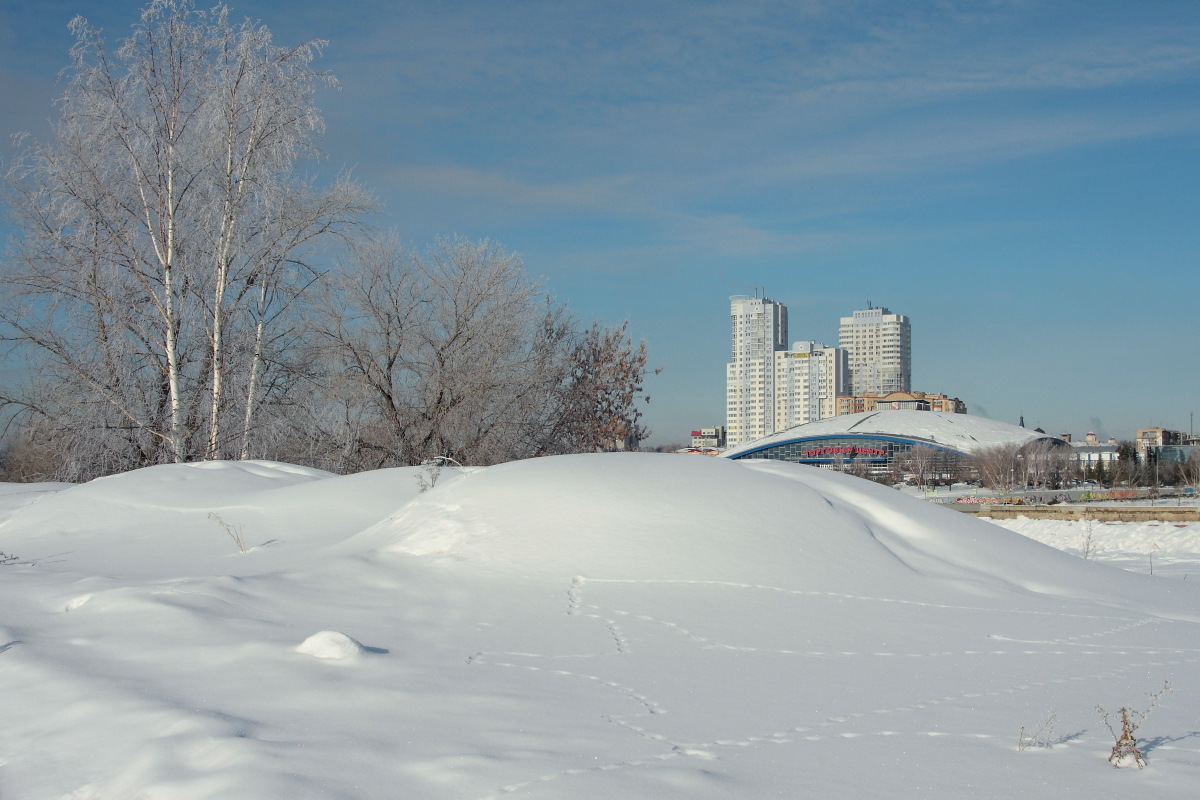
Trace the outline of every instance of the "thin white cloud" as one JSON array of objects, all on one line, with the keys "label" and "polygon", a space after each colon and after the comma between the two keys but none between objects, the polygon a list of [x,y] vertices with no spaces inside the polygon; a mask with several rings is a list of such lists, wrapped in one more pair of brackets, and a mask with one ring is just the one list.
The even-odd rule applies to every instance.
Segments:
[{"label": "thin white cloud", "polygon": [[626,176],[588,178],[577,182],[541,183],[528,182],[500,171],[478,169],[459,164],[431,165],[400,164],[395,166],[384,175],[375,175],[376,179],[385,178],[396,185],[405,187],[416,196],[433,194],[449,196],[471,201],[525,208],[540,214],[593,212],[623,216],[643,215],[655,212],[655,206],[639,196],[634,186],[634,179]]},{"label": "thin white cloud", "polygon": [[921,102],[951,93],[1017,88],[1091,88],[1163,80],[1194,71],[1200,58],[1196,22],[1163,25],[1144,14],[1079,14],[1100,19],[1090,25],[1041,29],[1036,15],[1005,5],[983,19],[926,8],[922,13],[898,14],[894,4],[686,4],[616,9],[588,4],[525,6],[525,14],[511,15],[507,7],[477,8],[471,13],[435,13],[428,7],[407,7],[378,21],[373,38],[357,41],[344,63],[369,69],[376,91],[441,107],[452,96],[468,96],[473,107],[494,111],[518,99],[525,109],[547,109],[566,118],[591,118],[598,108],[666,103],[702,104],[712,95],[734,90],[751,100],[791,94],[827,105],[840,97],[887,95]]},{"label": "thin white cloud", "polygon": [[1135,118],[1113,112],[1025,114],[1021,115],[969,117],[930,117],[884,130],[875,129],[850,138],[814,144],[796,152],[758,164],[758,182],[771,183],[815,177],[912,174],[918,172],[942,172],[984,162],[1010,159],[1071,148],[1200,131],[1200,109],[1174,109]]}]

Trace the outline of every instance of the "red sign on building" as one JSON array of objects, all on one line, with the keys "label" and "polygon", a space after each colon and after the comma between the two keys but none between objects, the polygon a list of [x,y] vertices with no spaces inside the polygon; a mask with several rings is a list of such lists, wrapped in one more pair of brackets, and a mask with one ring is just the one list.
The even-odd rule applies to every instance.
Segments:
[{"label": "red sign on building", "polygon": [[801,452],[802,457],[813,458],[827,455],[831,456],[836,455],[847,455],[856,456],[861,455],[886,456],[886,451],[882,449],[857,446],[844,446],[840,447],[830,446],[828,447],[820,447]]}]

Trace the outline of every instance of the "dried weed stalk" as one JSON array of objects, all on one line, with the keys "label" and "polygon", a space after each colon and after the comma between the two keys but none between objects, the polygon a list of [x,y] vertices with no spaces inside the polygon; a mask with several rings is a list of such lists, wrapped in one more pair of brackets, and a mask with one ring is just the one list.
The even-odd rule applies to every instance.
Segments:
[{"label": "dried weed stalk", "polygon": [[245,542],[244,537],[243,525],[239,524],[235,526],[226,523],[217,513],[213,512],[208,515],[209,519],[217,523],[234,541],[237,546],[240,553],[244,554],[248,552]]},{"label": "dried weed stalk", "polygon": [[1018,751],[1022,752],[1031,748],[1049,748],[1052,744],[1053,729],[1056,719],[1056,713],[1052,711],[1038,728],[1027,734],[1024,726],[1020,728],[1018,742]]},{"label": "dried weed stalk", "polygon": [[1114,738],[1115,743],[1108,759],[1113,765],[1119,767],[1131,757],[1140,770],[1147,764],[1137,745],[1137,740],[1134,734],[1149,715],[1163,695],[1172,690],[1169,681],[1165,681],[1162,689],[1155,693],[1149,695],[1150,703],[1143,711],[1124,706],[1118,709],[1116,713],[1120,719],[1120,733],[1110,721],[1109,711],[1098,705],[1094,708]]}]

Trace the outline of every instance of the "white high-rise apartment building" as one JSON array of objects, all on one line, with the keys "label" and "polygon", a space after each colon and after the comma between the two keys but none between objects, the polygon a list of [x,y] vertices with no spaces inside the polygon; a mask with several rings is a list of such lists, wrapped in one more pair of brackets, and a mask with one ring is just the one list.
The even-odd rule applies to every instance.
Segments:
[{"label": "white high-rise apartment building", "polygon": [[872,307],[869,302],[867,309],[854,311],[853,316],[840,318],[839,347],[847,351],[850,377],[850,393],[857,396],[872,392],[882,395],[898,391],[911,392],[911,332],[909,319],[905,315],[893,314],[885,307]]},{"label": "white high-rise apartment building", "polygon": [[797,342],[787,350],[788,318],[786,306],[764,297],[732,296],[731,301],[732,360],[727,366],[727,445],[733,447],[797,425],[836,415],[836,398],[848,389],[848,363],[845,351],[812,341]]},{"label": "white high-rise apartment building", "polygon": [[812,341],[794,342],[790,350],[775,353],[775,387],[776,431],[837,415],[837,395],[846,393],[848,388],[848,354],[843,350]]},{"label": "white high-rise apartment building", "polygon": [[757,439],[775,432],[775,353],[786,349],[787,327],[787,308],[782,304],[763,297],[738,295],[731,297],[732,359],[727,365],[727,445],[732,446]]}]

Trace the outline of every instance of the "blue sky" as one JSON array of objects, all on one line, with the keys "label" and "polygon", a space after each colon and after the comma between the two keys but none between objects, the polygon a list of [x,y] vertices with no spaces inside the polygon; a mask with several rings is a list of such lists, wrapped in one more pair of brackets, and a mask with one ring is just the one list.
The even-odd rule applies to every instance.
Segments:
[{"label": "blue sky", "polygon": [[[337,75],[342,89],[322,93],[329,174],[347,166],[386,203],[382,220],[416,245],[448,233],[495,240],[524,256],[527,268],[582,316],[629,323],[665,371],[649,381],[652,442],[682,441],[692,428],[723,422],[729,295],[761,288],[790,307],[791,337],[836,343],[837,319],[872,301],[913,319],[914,389],[958,395],[974,413],[1081,435],[1088,430],[1125,439],[1149,424],[1188,429],[1190,411],[1200,411],[1200,269],[1200,4],[1190,2],[612,2],[255,2],[230,7],[267,25],[282,45],[320,37],[330,42],[318,66]],[[0,129],[44,134],[57,71],[67,64],[69,18],[81,13],[114,40],[126,35],[142,4],[120,0],[51,0],[35,4],[0,1]]]}]

